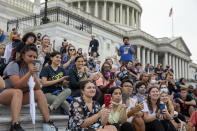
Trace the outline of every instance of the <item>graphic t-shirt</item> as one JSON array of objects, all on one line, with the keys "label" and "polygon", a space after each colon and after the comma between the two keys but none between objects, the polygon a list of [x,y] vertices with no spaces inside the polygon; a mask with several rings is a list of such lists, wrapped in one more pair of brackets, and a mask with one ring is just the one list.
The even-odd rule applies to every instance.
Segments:
[{"label": "graphic t-shirt", "polygon": [[[41,72],[40,75],[41,79],[42,77],[46,77],[48,81],[50,81],[62,78],[62,77],[66,76],[65,70],[61,67],[57,67],[59,68],[55,71],[50,65],[45,67],[44,67]],[[59,82],[55,84],[50,86],[46,86],[42,88],[43,92],[46,93],[52,93],[57,90],[62,90],[62,86],[63,82]]]},{"label": "graphic t-shirt", "polygon": [[[183,113],[185,115],[190,115],[188,114],[190,105],[189,105],[182,103],[177,99],[175,101],[180,104],[181,113]],[[185,102],[187,102],[192,100],[194,99],[190,96],[188,94],[185,100]]]},{"label": "graphic t-shirt", "polygon": [[[132,61],[133,63],[133,57],[132,59],[133,53],[132,55],[130,46],[126,45],[122,45],[121,47],[120,45],[119,51],[121,52],[121,56],[120,60],[123,61]],[[134,46],[132,44],[132,48],[135,50]]]}]

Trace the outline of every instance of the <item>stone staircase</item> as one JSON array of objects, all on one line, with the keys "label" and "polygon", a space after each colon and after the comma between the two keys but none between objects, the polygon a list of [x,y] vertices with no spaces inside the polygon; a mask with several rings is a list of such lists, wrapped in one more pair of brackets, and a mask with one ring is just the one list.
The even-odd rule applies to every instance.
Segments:
[{"label": "stone staircase", "polygon": [[[25,105],[24,107],[23,105],[20,115],[19,119],[20,117],[19,123],[20,121],[21,125],[26,131],[42,131],[42,128],[43,118],[39,110],[36,105],[36,119],[35,130],[34,129],[34,125],[32,123],[29,111],[29,105]],[[1,105],[0,103],[0,131],[9,131],[11,122],[11,111],[9,106]],[[68,121],[69,117],[65,115],[62,115],[58,112],[53,112],[50,116],[51,120],[54,121],[55,125],[57,126],[59,130],[57,131],[66,131],[66,129],[68,125]]]}]

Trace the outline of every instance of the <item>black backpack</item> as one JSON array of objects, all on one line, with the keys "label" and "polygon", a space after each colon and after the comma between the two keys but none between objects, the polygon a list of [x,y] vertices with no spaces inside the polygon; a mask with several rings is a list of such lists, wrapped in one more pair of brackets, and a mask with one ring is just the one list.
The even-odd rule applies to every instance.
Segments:
[{"label": "black backpack", "polygon": [[0,76],[3,76],[4,69],[5,69],[7,65],[5,61],[5,58],[0,58]]}]

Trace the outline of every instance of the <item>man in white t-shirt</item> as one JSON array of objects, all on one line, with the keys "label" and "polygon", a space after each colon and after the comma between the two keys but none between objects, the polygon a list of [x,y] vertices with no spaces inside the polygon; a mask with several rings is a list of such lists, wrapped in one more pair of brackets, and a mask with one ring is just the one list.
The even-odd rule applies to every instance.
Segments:
[{"label": "man in white t-shirt", "polygon": [[128,106],[127,110],[127,114],[128,118],[127,122],[133,123],[131,124],[134,126],[135,130],[145,131],[145,126],[144,122],[142,118],[143,114],[141,111],[143,108],[144,107],[143,102],[140,103],[139,104],[137,99],[131,97],[133,92],[133,83],[128,79],[124,79],[126,80],[123,80],[121,85],[122,89],[121,89],[123,94],[126,93],[128,93],[130,97],[130,98],[125,101],[126,102],[122,101],[126,104],[127,108]]}]

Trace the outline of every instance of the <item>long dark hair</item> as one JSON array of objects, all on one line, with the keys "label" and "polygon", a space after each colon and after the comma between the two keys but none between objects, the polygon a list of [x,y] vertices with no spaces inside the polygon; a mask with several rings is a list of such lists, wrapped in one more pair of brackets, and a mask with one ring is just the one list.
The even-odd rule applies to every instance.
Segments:
[{"label": "long dark hair", "polygon": [[104,65],[106,64],[110,66],[110,71],[112,68],[112,67],[110,63],[106,61],[107,62],[104,62],[101,68],[101,72],[103,75],[104,77]]},{"label": "long dark hair", "polygon": [[38,54],[37,49],[35,45],[33,44],[27,44],[29,45],[25,45],[22,49],[20,53],[20,57],[15,61],[19,66],[20,68],[23,63],[24,65],[23,55],[24,55],[27,53],[25,52],[32,51],[36,52],[37,56]]},{"label": "long dark hair", "polygon": [[[159,89],[155,86],[150,88],[149,87],[147,101],[148,107],[151,113],[153,113],[153,109],[151,101],[151,97],[149,95],[152,89],[156,88],[156,90],[157,88],[159,92]],[[156,111],[157,113],[160,107],[160,99],[159,97],[156,103],[157,106]]]}]

